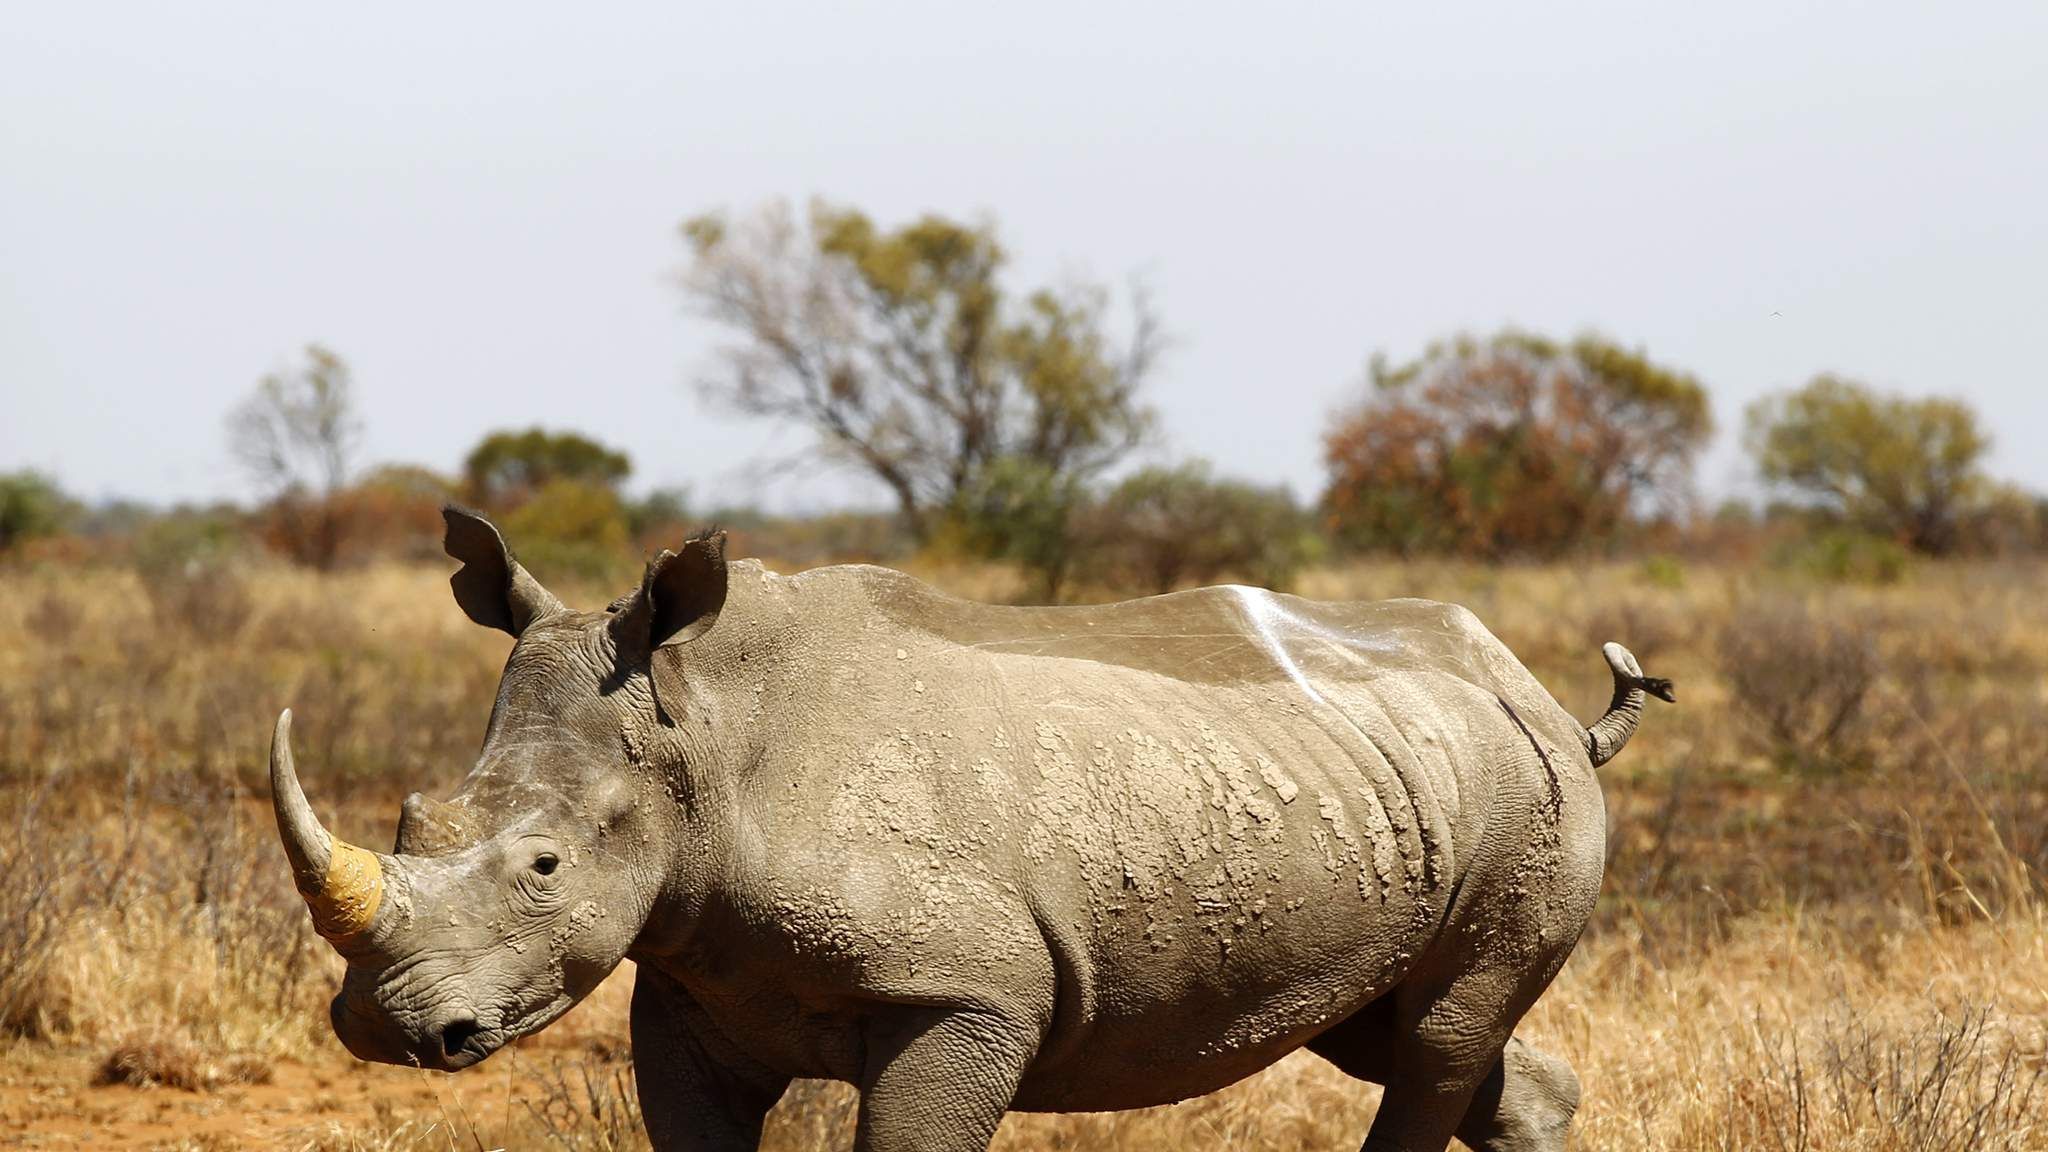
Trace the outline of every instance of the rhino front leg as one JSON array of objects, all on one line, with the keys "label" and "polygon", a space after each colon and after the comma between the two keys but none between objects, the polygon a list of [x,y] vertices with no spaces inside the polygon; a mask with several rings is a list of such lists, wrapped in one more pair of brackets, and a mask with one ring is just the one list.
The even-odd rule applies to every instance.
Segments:
[{"label": "rhino front leg", "polygon": [[643,965],[637,971],[630,1016],[636,1087],[651,1146],[656,1152],[757,1152],[765,1116],[784,1092],[790,1080],[752,1061],[725,1043],[681,985]]},{"label": "rhino front leg", "polygon": [[888,1034],[870,1039],[872,1059],[862,1094],[855,1152],[985,1152],[1036,1051],[1043,1031],[1038,1024],[984,1011],[936,1010],[911,1016]]}]

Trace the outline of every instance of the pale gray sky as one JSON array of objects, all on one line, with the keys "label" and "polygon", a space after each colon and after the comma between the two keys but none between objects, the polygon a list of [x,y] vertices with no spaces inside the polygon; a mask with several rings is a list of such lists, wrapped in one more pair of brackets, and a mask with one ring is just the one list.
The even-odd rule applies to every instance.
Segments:
[{"label": "pale gray sky", "polygon": [[1229,472],[1319,489],[1319,430],[1375,348],[1400,356],[1457,327],[1600,328],[1708,381],[1724,433],[1700,477],[1710,493],[1737,488],[1745,470],[1733,436],[1745,401],[1828,368],[1901,389],[1966,395],[1990,417],[2001,474],[2048,490],[2048,403],[2036,332],[2048,295],[2048,4],[1256,5],[1041,3],[1026,5],[576,5],[515,10],[513,5],[35,5],[11,16],[0,55],[0,468],[42,467],[82,494],[167,499],[246,494],[223,448],[222,414],[259,376],[318,339],[355,365],[373,458],[451,466],[486,429],[536,423],[581,429],[632,452],[640,485],[688,483],[702,500],[804,506],[862,495],[844,478],[749,479],[747,463],[800,441],[709,417],[685,382],[718,334],[685,313],[671,280],[683,256],[673,225],[701,210],[822,194],[893,222],[925,210],[996,217],[1025,277],[1145,275],[1179,344],[1155,385],[1171,452],[1207,455]]}]

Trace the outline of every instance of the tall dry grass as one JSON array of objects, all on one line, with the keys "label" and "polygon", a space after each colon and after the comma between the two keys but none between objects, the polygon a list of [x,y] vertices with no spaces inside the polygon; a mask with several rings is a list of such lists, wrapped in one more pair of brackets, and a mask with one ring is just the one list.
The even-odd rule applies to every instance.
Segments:
[{"label": "tall dry grass", "polygon": [[[2048,1148],[2043,1020],[2048,1020],[2048,932],[2038,879],[2048,860],[2048,607],[2038,566],[1933,565],[1882,589],[1808,584],[1753,571],[1372,564],[1308,573],[1301,592],[1323,598],[1428,595],[1472,606],[1575,713],[1590,717],[1608,694],[1598,642],[1618,638],[1680,687],[1680,706],[1656,709],[1627,753],[1605,770],[1611,822],[1607,892],[1584,942],[1522,1034],[1572,1060],[1585,1084],[1579,1148],[1848,1149]],[[259,1062],[343,1063],[324,1016],[340,965],[311,932],[276,851],[262,781],[264,739],[278,707],[297,708],[308,787],[345,836],[386,843],[403,792],[452,788],[478,741],[507,642],[462,620],[437,569],[387,568],[323,578],[283,569],[225,568],[184,574],[53,568],[0,573],[0,956],[0,1060],[89,1053],[89,1064],[204,1090]],[[641,1148],[624,1039],[624,981],[613,981],[590,1008],[476,1072],[437,1080],[435,1104],[305,1127],[298,1145],[331,1149]],[[1000,1148],[1355,1148],[1376,1093],[1299,1054],[1247,1083],[1173,1108],[1091,1117],[1011,1116]],[[773,1117],[769,1146],[790,1151],[845,1146],[852,1096],[842,1086],[798,1085]],[[940,567],[925,574],[965,594],[1004,599],[1020,586],[1003,570]]]}]

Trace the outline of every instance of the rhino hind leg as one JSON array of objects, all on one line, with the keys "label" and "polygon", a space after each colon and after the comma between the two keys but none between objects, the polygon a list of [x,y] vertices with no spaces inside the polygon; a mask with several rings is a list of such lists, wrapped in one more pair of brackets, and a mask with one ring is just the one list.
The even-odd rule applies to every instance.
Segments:
[{"label": "rhino hind leg", "polygon": [[1459,1139],[1478,1152],[1564,1152],[1568,1126],[1577,1108],[1580,1092],[1579,1079],[1565,1060],[1510,1038],[1497,1065],[1475,1093],[1457,1133]]},{"label": "rhino hind leg", "polygon": [[1399,988],[1308,1043],[1307,1047],[1353,1077],[1385,1086],[1386,1092],[1363,1147],[1365,1152],[1437,1152],[1448,1147],[1453,1135],[1478,1152],[1561,1152],[1578,1097],[1578,1080],[1566,1062],[1519,1042],[1510,1033],[1546,981],[1517,980],[1510,972],[1483,971],[1464,974],[1433,994],[1411,985]]}]

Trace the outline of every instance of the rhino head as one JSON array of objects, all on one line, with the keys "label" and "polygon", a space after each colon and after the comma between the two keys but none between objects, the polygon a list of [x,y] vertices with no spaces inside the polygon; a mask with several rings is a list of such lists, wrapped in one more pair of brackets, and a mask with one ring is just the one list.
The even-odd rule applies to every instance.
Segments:
[{"label": "rhino head", "polygon": [[721,535],[698,537],[650,564],[640,588],[596,613],[569,610],[514,560],[496,529],[480,517],[452,508],[445,512],[447,552],[464,565],[450,580],[458,603],[472,620],[515,636],[478,760],[452,799],[443,803],[414,792],[403,804],[393,853],[375,853],[336,838],[321,825],[300,786],[290,746],[290,711],[278,719],[271,751],[273,799],[281,839],[316,928],[349,963],[342,987],[331,1006],[332,1026],[347,1048],[362,1059],[451,1070],[474,1064],[517,1037],[546,1026],[596,986],[623,958],[666,895],[665,883],[689,838],[680,775],[696,750],[681,723],[681,689],[657,699],[653,654],[707,632],[724,604],[727,580]]}]

